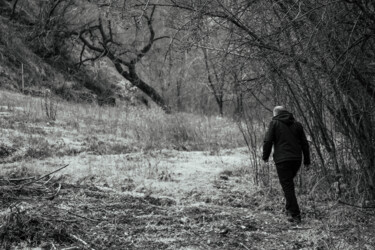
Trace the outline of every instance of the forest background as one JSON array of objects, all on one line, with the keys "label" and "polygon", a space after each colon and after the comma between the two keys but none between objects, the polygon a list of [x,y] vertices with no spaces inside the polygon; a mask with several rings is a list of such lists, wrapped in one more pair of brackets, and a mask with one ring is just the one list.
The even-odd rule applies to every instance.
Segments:
[{"label": "forest background", "polygon": [[[312,176],[308,185],[313,188],[323,181],[334,187],[331,191],[333,196],[360,207],[370,207],[375,197],[375,131],[374,127],[375,71],[374,51],[375,17],[375,7],[373,1],[329,0],[240,1],[212,0],[199,1],[155,0],[140,1],[130,0],[94,1],[54,0],[48,1],[2,0],[0,4],[1,11],[0,52],[2,62],[0,70],[1,87],[33,95],[45,97],[47,116],[55,118],[54,105],[45,89],[49,89],[54,96],[77,103],[95,103],[106,106],[141,105],[170,114],[178,114],[182,117],[197,114],[222,117],[233,120],[239,128],[250,155],[257,183],[261,175],[261,164],[259,156],[264,129],[268,124],[273,106],[283,104],[302,122],[309,137],[314,163]],[[202,149],[196,143],[182,143],[183,135],[177,134],[178,148],[184,150]]]}]

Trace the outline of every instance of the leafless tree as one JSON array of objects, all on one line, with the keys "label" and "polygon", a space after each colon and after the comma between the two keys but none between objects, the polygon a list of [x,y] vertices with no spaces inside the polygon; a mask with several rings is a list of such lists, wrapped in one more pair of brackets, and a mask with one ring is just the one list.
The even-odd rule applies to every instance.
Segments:
[{"label": "leafless tree", "polygon": [[[263,87],[263,90],[273,89],[274,102],[265,103],[271,105],[281,101],[295,111],[306,125],[311,138],[323,171],[327,174],[333,171],[335,176],[344,176],[349,183],[351,176],[344,173],[353,173],[357,168],[361,168],[361,175],[357,180],[367,197],[375,198],[375,132],[374,128],[375,118],[375,92],[373,64],[375,39],[374,33],[375,21],[374,3],[367,1],[352,1],[346,0],[328,1],[227,1],[223,0],[203,1],[188,1],[170,0],[168,4],[181,10],[210,18],[220,24],[222,31],[235,34],[230,41],[235,49],[231,53],[247,58],[249,67],[255,67],[259,74],[258,83],[270,87]],[[348,165],[352,158],[356,160],[356,165]]]},{"label": "leafless tree", "polygon": [[137,73],[137,65],[147,53],[149,53],[154,43],[159,40],[167,37],[164,36],[156,37],[153,25],[153,19],[156,8],[154,5],[151,9],[145,6],[137,15],[133,17],[136,33],[145,24],[148,31],[148,38],[146,42],[136,41],[133,42],[132,47],[126,46],[124,42],[117,40],[119,38],[113,29],[119,29],[119,26],[115,25],[110,17],[103,21],[103,17],[99,17],[96,23],[88,25],[79,32],[79,37],[83,44],[81,54],[81,63],[98,60],[99,58],[106,57],[112,62],[119,74],[129,81],[135,86],[141,90],[166,112],[171,112],[170,108],[162,96],[149,84],[144,81]]}]

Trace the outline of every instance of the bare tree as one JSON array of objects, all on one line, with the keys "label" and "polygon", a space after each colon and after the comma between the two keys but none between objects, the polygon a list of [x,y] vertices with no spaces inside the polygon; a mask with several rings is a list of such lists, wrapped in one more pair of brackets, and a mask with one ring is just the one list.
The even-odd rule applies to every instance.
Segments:
[{"label": "bare tree", "polygon": [[[81,54],[81,63],[88,61],[95,61],[102,57],[107,57],[112,62],[119,74],[129,81],[148,96],[158,105],[167,112],[171,112],[170,108],[162,96],[150,85],[143,80],[138,74],[136,68],[137,65],[146,54],[150,52],[154,43],[159,40],[166,37],[155,37],[155,32],[153,26],[153,19],[156,7],[154,6],[150,9],[146,7],[141,11],[140,15],[134,17],[135,30],[138,31],[143,24],[142,19],[146,20],[146,25],[148,32],[148,39],[143,46],[129,50],[123,43],[116,41],[116,37],[113,29],[119,27],[112,23],[111,19],[104,20],[100,16],[96,24],[89,25],[79,32],[79,37],[83,44]],[[141,42],[136,42],[134,47]],[[84,53],[88,51],[91,53]]]}]

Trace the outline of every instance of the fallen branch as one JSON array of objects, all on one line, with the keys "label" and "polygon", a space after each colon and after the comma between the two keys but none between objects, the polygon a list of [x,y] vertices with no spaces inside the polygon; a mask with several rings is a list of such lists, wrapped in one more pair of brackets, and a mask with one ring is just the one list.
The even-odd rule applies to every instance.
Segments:
[{"label": "fallen branch", "polygon": [[44,185],[49,184],[47,183],[51,181],[53,177],[51,176],[44,184]]},{"label": "fallen branch", "polygon": [[59,186],[55,194],[53,195],[56,196],[58,194],[61,189],[61,184],[59,182]]},{"label": "fallen branch", "polygon": [[0,181],[15,182],[23,181],[28,180],[35,179],[36,177],[34,176],[32,177],[19,178],[17,179],[18,178],[12,179],[0,179]]},{"label": "fallen branch", "polygon": [[240,242],[239,244],[243,246],[245,249],[250,250],[247,246]]},{"label": "fallen branch", "polygon": [[361,206],[356,205],[344,202],[345,201],[338,200],[338,203],[341,204],[357,208],[364,209],[375,209],[375,207]]},{"label": "fallen branch", "polygon": [[61,188],[61,184],[59,182],[58,186],[59,185],[56,191],[53,195],[49,197],[45,197],[45,199],[49,200],[53,200],[58,194]]},{"label": "fallen branch", "polygon": [[58,219],[50,218],[48,219],[53,221],[60,222],[71,223],[75,223],[79,220],[72,220]]},{"label": "fallen branch", "polygon": [[48,176],[57,172],[67,167],[69,164],[66,165],[56,170],[46,174],[34,180],[27,183],[21,185],[21,188],[26,185],[28,185],[36,182],[46,177],[47,176]]},{"label": "fallen branch", "polygon": [[313,228],[309,227],[300,227],[296,226],[288,229],[291,230],[309,230]]}]

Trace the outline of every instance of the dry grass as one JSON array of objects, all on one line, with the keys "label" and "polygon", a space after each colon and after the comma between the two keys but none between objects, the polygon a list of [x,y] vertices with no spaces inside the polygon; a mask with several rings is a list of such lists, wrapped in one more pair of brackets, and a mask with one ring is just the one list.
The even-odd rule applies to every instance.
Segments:
[{"label": "dry grass", "polygon": [[[301,227],[293,227],[288,224],[281,212],[283,208],[282,194],[273,167],[259,169],[260,178],[258,186],[254,184],[255,169],[251,168],[248,149],[243,147],[241,134],[234,123],[226,119],[185,114],[167,115],[160,111],[129,107],[101,107],[85,104],[76,105],[59,101],[55,120],[48,118],[42,105],[43,99],[30,97],[8,92],[0,92],[0,134],[2,138],[0,145],[0,158],[3,162],[0,172],[0,188],[13,192],[4,192],[0,215],[4,219],[0,227],[3,247],[34,247],[43,246],[50,249],[68,247],[103,249],[107,248],[208,249],[374,249],[372,211],[354,208],[331,201],[332,197],[323,194],[331,187],[314,176],[301,177],[302,185],[296,185],[305,222]],[[26,186],[19,190],[17,185],[9,189],[9,179],[44,175],[66,164],[70,165],[54,175],[52,180],[62,184],[62,189],[53,201],[45,200],[57,189],[55,184],[48,187],[49,192],[47,196],[35,189],[42,190],[41,186]],[[31,187],[36,197],[28,200],[29,192]]]},{"label": "dry grass", "polygon": [[[1,129],[0,133],[3,139],[2,143],[6,156],[1,159],[5,165],[0,174],[7,174],[10,168],[13,172],[15,166],[25,168],[42,173],[48,172],[52,168],[62,164],[70,164],[69,168],[61,172],[71,183],[78,184],[93,183],[106,186],[120,190],[133,190],[145,192],[158,192],[169,195],[175,190],[180,190],[179,200],[187,193],[209,184],[203,179],[200,186],[195,178],[199,178],[200,169],[197,174],[184,170],[191,168],[195,171],[200,164],[204,173],[212,172],[211,176],[215,175],[219,169],[235,164],[233,149],[243,145],[240,133],[233,122],[225,118],[201,116],[190,114],[179,114],[167,115],[158,109],[150,109],[123,106],[117,107],[100,107],[96,105],[68,103],[60,100],[53,100],[58,104],[56,112],[56,119],[50,119],[45,112],[44,98],[31,97],[9,92],[1,91],[0,95]],[[242,158],[240,165],[246,165],[246,156]],[[193,152],[197,150],[207,153]],[[179,182],[185,183],[180,186]]]},{"label": "dry grass", "polygon": [[[231,121],[217,117],[206,117],[189,114],[179,114],[167,115],[158,109],[148,109],[133,107],[100,107],[96,105],[82,104],[75,104],[59,101],[56,112],[56,119],[52,119],[47,115],[44,104],[45,99],[26,96],[8,92],[1,92],[0,104],[2,113],[1,123],[3,136],[16,147],[26,147],[27,156],[36,158],[58,156],[77,153],[84,151],[99,155],[116,154],[122,154],[137,151],[146,151],[158,149],[172,149],[188,151],[199,150],[209,150],[213,152],[223,148],[235,148],[242,145],[241,135]],[[21,145],[17,144],[18,137],[29,138]],[[41,152],[44,147],[48,152]],[[60,145],[55,148],[56,143]]]}]

